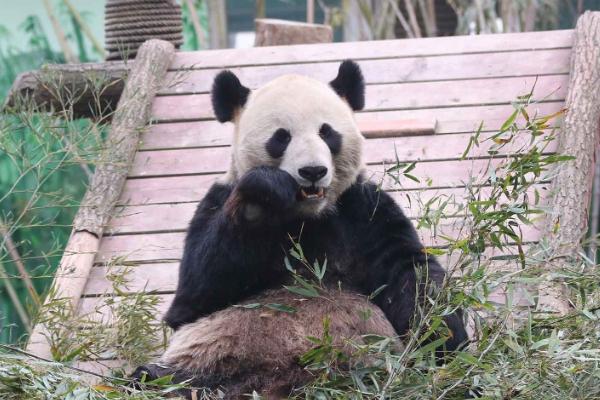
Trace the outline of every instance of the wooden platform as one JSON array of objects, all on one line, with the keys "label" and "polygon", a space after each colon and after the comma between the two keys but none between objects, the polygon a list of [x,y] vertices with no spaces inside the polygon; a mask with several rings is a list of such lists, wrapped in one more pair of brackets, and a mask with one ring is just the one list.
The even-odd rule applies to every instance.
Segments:
[{"label": "wooden platform", "polygon": [[[181,255],[185,230],[198,202],[216,178],[227,170],[233,125],[217,123],[212,113],[209,91],[214,76],[222,69],[232,69],[249,88],[255,88],[284,73],[300,73],[328,82],[335,73],[340,61],[349,58],[358,62],[363,70],[367,85],[365,110],[356,116],[363,131],[376,136],[378,120],[398,124],[399,130],[394,137],[367,139],[365,147],[368,166],[375,179],[383,179],[385,167],[397,162],[418,162],[414,173],[422,182],[406,179],[401,187],[391,182],[387,186],[410,217],[420,216],[416,198],[426,199],[441,193],[464,195],[464,184],[473,173],[485,172],[488,145],[484,144],[473,154],[482,156],[480,160],[460,160],[470,137],[481,121],[485,121],[484,131],[495,131],[514,110],[509,103],[535,86],[534,97],[541,102],[537,108],[540,114],[549,114],[562,109],[567,91],[572,36],[572,30],[540,33],[318,45],[309,45],[186,53],[176,53],[167,76],[167,82],[154,101],[152,109],[153,124],[143,135],[114,217],[110,220],[81,302],[81,312],[92,310],[100,295],[110,291],[110,283],[104,278],[105,264],[117,258],[137,264],[131,288],[158,291],[164,295],[166,309],[176,285],[178,262]],[[403,129],[411,120],[435,126],[435,135],[406,135]],[[427,245],[439,244],[431,232],[421,229],[420,234]],[[525,233],[528,241],[536,242],[540,232],[531,228]],[[453,222],[449,220],[445,233],[453,234]]]},{"label": "wooden platform", "polygon": [[[487,171],[487,144],[483,144],[466,160],[460,160],[472,134],[484,120],[483,134],[496,131],[514,110],[510,102],[534,88],[533,96],[539,103],[531,108],[544,115],[562,110],[568,94],[574,30],[531,33],[289,46],[175,53],[162,85],[151,105],[151,124],[143,133],[112,217],[105,228],[79,303],[79,313],[91,311],[111,289],[105,277],[108,264],[135,264],[131,291],[148,290],[160,294],[163,300],[161,309],[165,310],[172,298],[186,227],[197,205],[215,179],[225,172],[228,165],[233,125],[218,124],[212,113],[209,90],[216,74],[223,69],[231,69],[247,87],[257,88],[279,75],[293,73],[307,75],[326,82],[334,77],[340,61],[351,58],[360,64],[366,80],[366,107],[356,118],[366,138],[365,150],[369,170],[375,180],[380,180],[413,220],[420,216],[417,198],[427,199],[442,193],[464,196],[465,183],[471,175]],[[396,162],[418,162],[412,174],[420,178],[419,183],[405,178],[400,187],[385,179],[385,168]],[[422,228],[419,233],[427,246],[440,246],[441,242],[434,233]],[[536,243],[541,236],[537,227],[523,227],[527,243]],[[440,231],[447,234],[455,232],[453,222],[450,218]],[[504,149],[495,162],[518,147]],[[542,193],[547,193],[548,185],[539,188]],[[557,151],[556,144],[547,151]]]}]

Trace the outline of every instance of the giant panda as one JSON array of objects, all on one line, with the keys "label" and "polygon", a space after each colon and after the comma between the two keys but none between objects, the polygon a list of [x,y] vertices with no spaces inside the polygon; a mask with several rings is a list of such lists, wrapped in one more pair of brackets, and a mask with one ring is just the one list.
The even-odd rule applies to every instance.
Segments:
[{"label": "giant panda", "polygon": [[[165,317],[166,323],[175,330],[169,347],[159,362],[138,368],[137,375],[145,373],[152,377],[173,373],[181,379],[190,378],[196,385],[229,389],[228,399],[255,390],[278,396],[308,379],[296,359],[311,346],[304,337],[318,336],[325,316],[340,337],[358,338],[367,333],[404,336],[408,331],[419,300],[430,287],[442,284],[446,273],[436,259],[426,254],[411,222],[391,197],[368,180],[362,156],[363,139],[352,113],[364,108],[364,80],[359,66],[351,61],[343,61],[336,76],[329,84],[301,75],[284,75],[253,91],[247,89],[231,71],[221,71],[213,81],[212,102],[215,115],[220,122],[233,122],[235,127],[229,171],[224,178],[213,185],[199,205],[188,228],[175,297]],[[299,245],[307,261],[328,262],[323,283],[337,307],[314,298],[301,302],[282,286],[290,283],[289,267],[303,271],[300,261],[286,256],[293,244]],[[458,349],[468,340],[460,311],[444,316],[447,339],[439,354]],[[246,303],[295,303],[299,308],[297,313],[276,312],[263,319],[261,311],[231,306]],[[372,318],[361,320],[359,309],[368,310]],[[376,291],[371,302],[364,297]]]}]

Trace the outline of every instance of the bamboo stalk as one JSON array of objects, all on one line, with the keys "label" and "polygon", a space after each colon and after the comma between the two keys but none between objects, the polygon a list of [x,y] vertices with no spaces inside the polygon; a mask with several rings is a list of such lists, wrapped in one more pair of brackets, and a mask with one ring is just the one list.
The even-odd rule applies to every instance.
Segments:
[{"label": "bamboo stalk", "polygon": [[425,32],[426,36],[429,37],[433,36],[432,33],[430,25],[429,14],[426,8],[426,5],[424,0],[417,0],[417,3],[419,7],[419,11],[422,17],[422,20],[424,24]]},{"label": "bamboo stalk", "polygon": [[190,17],[192,21],[200,49],[208,49],[208,43],[207,38],[203,29],[202,28],[199,17],[195,8],[193,0],[185,0],[189,13]]},{"label": "bamboo stalk", "polygon": [[211,48],[223,48],[227,47],[227,25],[225,4],[225,0],[206,0],[209,19],[209,27]]},{"label": "bamboo stalk", "polygon": [[43,0],[44,6],[46,10],[48,16],[51,22],[56,36],[60,46],[65,58],[68,63],[76,63],[80,61],[78,59],[72,51],[68,44],[65,33],[62,29],[60,23],[56,17],[54,13],[51,5],[49,0]]},{"label": "bamboo stalk", "polygon": [[2,237],[5,248],[13,261],[19,272],[20,276],[24,283],[31,297],[36,305],[41,305],[41,300],[34,286],[31,278],[22,260],[10,234],[1,220],[0,221],[0,237]]},{"label": "bamboo stalk", "polygon": [[10,280],[6,273],[2,262],[0,259],[0,279],[4,282],[6,290],[20,319],[28,332],[31,333],[31,327],[29,318]]},{"label": "bamboo stalk", "polygon": [[394,10],[396,16],[402,27],[405,31],[407,35],[408,38],[414,38],[415,36],[408,22],[397,5],[395,0],[389,0],[389,2]]},{"label": "bamboo stalk", "polygon": [[404,2],[408,16],[409,16],[409,21],[415,35],[415,37],[419,38],[422,37],[421,31],[417,20],[415,11],[413,5],[412,0],[404,0]]},{"label": "bamboo stalk", "polygon": [[102,59],[106,58],[105,57],[105,53],[104,48],[101,44],[93,34],[79,12],[72,4],[69,0],[63,0],[64,4],[66,5],[70,12],[77,22],[85,34],[91,42],[95,50],[101,55]]},{"label": "bamboo stalk", "polygon": [[432,34],[431,36],[437,36],[438,32],[436,16],[436,12],[435,1],[433,0],[427,0],[427,8],[429,23]]},{"label": "bamboo stalk", "polygon": [[307,0],[307,19],[306,17],[307,23],[314,23],[314,15],[315,11],[314,6],[314,0]]}]

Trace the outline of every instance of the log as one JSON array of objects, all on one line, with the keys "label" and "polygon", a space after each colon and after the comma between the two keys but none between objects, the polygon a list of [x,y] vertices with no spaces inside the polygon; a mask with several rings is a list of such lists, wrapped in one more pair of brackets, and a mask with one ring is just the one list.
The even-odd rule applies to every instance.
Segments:
[{"label": "log", "polygon": [[[577,258],[577,254],[581,249],[581,242],[587,232],[588,212],[592,189],[592,182],[595,165],[595,151],[599,144],[600,132],[600,91],[598,87],[600,80],[600,12],[588,12],[579,18],[575,32],[568,92],[566,100],[567,113],[559,137],[558,150],[560,154],[572,155],[576,158],[561,165],[557,175],[552,183],[551,193],[555,193],[552,203],[552,211],[545,225],[544,237],[548,238],[552,261],[547,267],[549,274]],[[565,286],[558,282],[550,281],[539,288],[539,310],[549,312],[563,314],[570,310]]]},{"label": "log", "polygon": [[327,43],[332,42],[333,38],[332,28],[327,25],[305,23],[274,19],[255,19],[256,28],[255,45],[257,47],[300,44]]},{"label": "log", "polygon": [[[174,45],[160,40],[149,40],[140,47],[135,64],[127,81],[112,122],[112,128],[89,188],[82,201],[73,223],[73,230],[53,283],[58,298],[71,298],[71,306],[76,309],[90,272],[106,224],[123,188],[129,168],[136,152],[140,133],[147,125],[150,120],[151,104],[157,91],[162,84],[174,53]],[[39,356],[48,358],[51,352],[45,338],[44,326],[37,325],[29,341],[28,350]]]},{"label": "log", "polygon": [[75,64],[47,65],[38,70],[25,72],[17,77],[8,94],[3,109],[8,111],[19,108],[26,102],[32,101],[37,110],[54,111],[59,113],[73,112],[72,118],[97,118],[111,113],[116,107],[124,87],[124,82],[134,63],[133,61],[126,63],[120,61],[110,62]]}]

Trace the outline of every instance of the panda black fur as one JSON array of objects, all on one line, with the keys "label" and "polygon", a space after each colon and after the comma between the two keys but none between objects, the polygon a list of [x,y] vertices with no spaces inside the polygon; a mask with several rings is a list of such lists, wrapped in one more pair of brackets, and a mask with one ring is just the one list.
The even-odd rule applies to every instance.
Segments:
[{"label": "panda black fur", "polygon": [[[413,226],[391,197],[365,178],[362,156],[363,138],[355,123],[352,111],[360,110],[364,105],[364,83],[359,67],[351,61],[345,61],[339,68],[338,76],[328,85],[303,76],[289,75],[278,78],[252,93],[231,72],[225,71],[216,77],[212,92],[213,109],[220,122],[233,121],[235,125],[232,160],[228,173],[222,181],[214,184],[198,207],[188,230],[176,294],[164,320],[174,329],[193,330],[194,323],[204,326],[204,330],[178,339],[179,330],[174,336],[167,353],[180,354],[180,358],[165,360],[168,370],[174,364],[182,374],[207,370],[191,364],[211,365],[212,358],[201,359],[177,350],[201,343],[215,315],[240,312],[227,307],[270,292],[290,283],[290,275],[284,266],[284,258],[293,241],[300,243],[307,260],[327,261],[326,284],[343,288],[345,299],[355,307],[358,295],[368,295],[380,287],[384,288],[368,307],[383,313],[398,335],[407,333],[415,308],[416,290],[425,286],[424,277],[439,285],[445,278],[445,272],[435,258],[426,255]],[[450,332],[444,350],[455,350],[468,340],[459,311],[444,317]],[[262,325],[258,320],[247,334],[270,338],[278,336],[277,325]],[[224,325],[233,335],[239,328],[237,318],[230,318]],[[300,325],[323,320],[320,313],[302,322],[302,316],[297,316]],[[245,374],[232,365],[231,377]],[[215,384],[232,383],[223,381],[219,383],[204,376],[204,382]],[[259,358],[251,361],[258,370],[263,364]],[[275,349],[284,358],[286,349]],[[299,382],[283,382],[286,388]],[[358,329],[359,334],[371,333]]]}]

